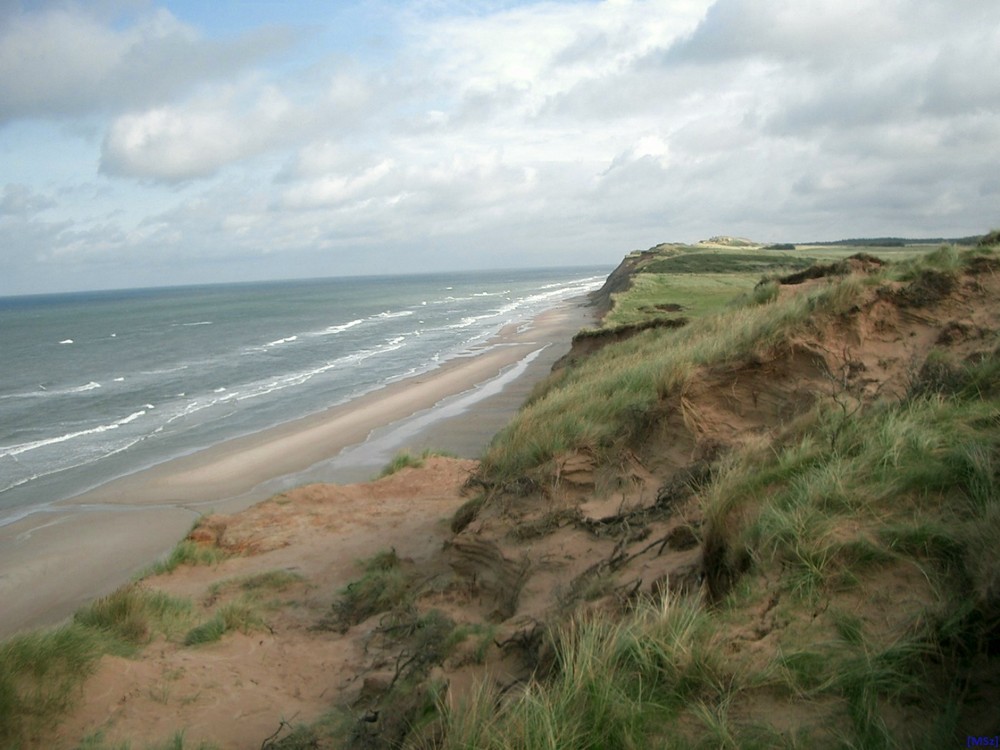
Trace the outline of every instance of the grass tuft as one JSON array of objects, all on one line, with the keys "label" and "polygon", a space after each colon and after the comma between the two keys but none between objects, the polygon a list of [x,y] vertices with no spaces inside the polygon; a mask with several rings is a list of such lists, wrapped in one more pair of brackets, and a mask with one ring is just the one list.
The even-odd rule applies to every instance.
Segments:
[{"label": "grass tuft", "polygon": [[452,710],[442,707],[448,729],[444,748],[581,747],[647,747],[684,703],[702,697],[714,704],[727,678],[709,634],[708,615],[693,604],[677,601],[661,605],[643,604],[633,616],[619,619],[607,614],[574,620],[553,635],[558,657],[555,673],[545,683],[534,679],[518,695],[502,699],[493,686],[484,682],[466,704]]},{"label": "grass tuft", "polygon": [[129,584],[77,611],[73,620],[84,627],[107,634],[115,641],[129,647],[137,647],[149,642],[156,630],[170,635],[192,617],[191,601],[174,598],[162,592],[146,589],[136,584]]},{"label": "grass tuft", "polygon": [[226,633],[238,631],[245,633],[267,629],[267,625],[262,616],[259,602],[248,596],[244,596],[232,601],[220,605],[211,619],[189,630],[183,640],[184,645],[189,646],[202,645],[220,640]]},{"label": "grass tuft", "polygon": [[153,564],[148,570],[144,572],[143,577],[173,573],[176,568],[182,565],[200,566],[216,565],[228,558],[230,554],[219,548],[186,539],[179,542],[166,558]]},{"label": "grass tuft", "polygon": [[171,634],[189,617],[192,603],[130,584],[78,611],[71,622],[63,626],[20,634],[0,643],[0,747],[18,748],[31,746],[32,738],[42,729],[48,727],[74,703],[81,685],[93,672],[100,657],[108,653],[129,655],[159,632]]},{"label": "grass tuft", "polygon": [[418,454],[413,454],[407,450],[403,450],[397,453],[393,458],[382,470],[378,478],[383,478],[392,475],[405,468],[423,468],[427,459],[433,456],[448,456],[449,454],[443,452],[430,449],[426,449]]},{"label": "grass tuft", "polygon": [[382,551],[358,564],[364,572],[362,576],[342,589],[338,598],[334,603],[330,615],[322,621],[320,626],[342,632],[376,614],[407,605],[409,601],[410,580],[401,567],[401,562],[394,549]]},{"label": "grass tuft", "polygon": [[304,576],[296,571],[284,569],[276,569],[263,572],[216,582],[209,587],[209,598],[213,599],[225,593],[233,591],[239,591],[249,594],[256,594],[264,592],[281,592],[292,586],[305,580]]},{"label": "grass tuft", "polygon": [[14,748],[27,747],[30,737],[70,707],[81,682],[92,673],[102,652],[102,638],[91,630],[75,623],[54,629],[36,631],[15,636],[0,645],[0,746]]}]

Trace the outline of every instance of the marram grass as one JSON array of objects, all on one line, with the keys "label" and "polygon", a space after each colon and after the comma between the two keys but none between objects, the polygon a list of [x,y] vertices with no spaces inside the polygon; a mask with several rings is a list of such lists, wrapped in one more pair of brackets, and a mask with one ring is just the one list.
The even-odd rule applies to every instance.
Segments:
[{"label": "marram grass", "polygon": [[235,631],[246,633],[266,629],[267,625],[262,615],[260,603],[251,595],[244,595],[234,600],[220,605],[210,619],[189,630],[182,641],[187,646],[202,645],[220,640],[225,634]]},{"label": "marram grass", "polygon": [[717,646],[711,640],[707,614],[689,601],[666,601],[659,605],[644,603],[631,615],[620,619],[607,614],[575,619],[553,634],[559,660],[548,680],[533,680],[514,696],[503,696],[484,682],[466,703],[451,709],[443,707],[447,728],[444,749],[475,748],[483,750],[589,748],[647,748],[683,702],[701,696],[714,704],[730,676],[726,674]]},{"label": "marram grass", "polygon": [[645,436],[647,430],[661,418],[664,401],[672,394],[681,394],[698,368],[743,359],[753,352],[777,346],[817,311],[840,312],[851,305],[862,288],[860,280],[849,278],[831,284],[810,295],[801,295],[763,305],[744,306],[703,318],[680,330],[649,330],[597,353],[560,378],[559,386],[528,404],[492,441],[482,461],[481,474],[487,481],[502,483],[521,476],[563,452],[585,449],[607,458]]},{"label": "marram grass", "polygon": [[144,572],[142,577],[172,573],[178,567],[182,565],[196,566],[201,565],[209,566],[218,564],[229,557],[229,553],[215,546],[200,544],[194,541],[186,539],[178,543],[166,558],[155,563]]},{"label": "marram grass", "polygon": [[378,478],[383,478],[394,474],[406,468],[422,468],[425,464],[427,459],[433,456],[446,456],[451,455],[444,452],[426,449],[419,453],[413,453],[408,450],[400,450],[381,471]]},{"label": "marram grass", "polygon": [[124,587],[80,610],[68,624],[16,635],[0,644],[0,747],[16,749],[32,747],[34,737],[72,706],[84,681],[94,670],[100,657],[107,653],[127,655],[146,643],[157,633],[173,633],[185,623],[190,615],[191,603],[133,584]]}]

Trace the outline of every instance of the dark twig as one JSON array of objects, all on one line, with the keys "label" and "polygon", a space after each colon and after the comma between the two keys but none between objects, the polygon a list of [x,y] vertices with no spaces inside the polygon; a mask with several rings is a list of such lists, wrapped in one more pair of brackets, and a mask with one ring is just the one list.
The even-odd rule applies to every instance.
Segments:
[{"label": "dark twig", "polygon": [[[268,748],[272,748],[278,736],[286,727],[291,731],[293,728],[290,722],[286,719],[282,718],[276,731],[265,739],[264,740],[261,745],[261,750],[268,750]],[[298,712],[291,717],[294,721],[299,712]]]}]

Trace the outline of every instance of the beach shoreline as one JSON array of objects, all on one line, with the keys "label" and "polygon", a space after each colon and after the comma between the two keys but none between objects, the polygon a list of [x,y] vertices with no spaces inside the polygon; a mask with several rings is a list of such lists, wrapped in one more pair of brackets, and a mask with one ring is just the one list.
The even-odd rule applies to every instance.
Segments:
[{"label": "beach shoreline", "polygon": [[510,325],[477,351],[448,361],[434,370],[392,383],[349,402],[307,417],[215,445],[120,478],[66,500],[62,500],[0,528],[0,596],[6,605],[0,612],[0,638],[23,629],[58,622],[89,601],[116,588],[171,549],[203,512],[235,513],[290,487],[316,482],[350,483],[371,478],[396,450],[433,448],[469,458],[479,454],[521,405],[533,385],[550,371],[553,362],[568,350],[573,334],[593,321],[593,311],[582,298],[571,299],[542,313],[528,323]]}]

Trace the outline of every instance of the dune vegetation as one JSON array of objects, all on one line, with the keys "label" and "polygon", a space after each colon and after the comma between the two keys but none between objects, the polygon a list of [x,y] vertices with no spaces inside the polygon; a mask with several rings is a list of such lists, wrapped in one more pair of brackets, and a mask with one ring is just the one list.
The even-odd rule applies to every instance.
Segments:
[{"label": "dune vegetation", "polygon": [[48,726],[72,705],[82,682],[95,670],[98,661],[104,654],[133,655],[159,634],[177,638],[189,625],[194,617],[191,602],[175,598],[137,584],[131,584],[79,610],[70,622],[55,628],[38,630],[17,635],[0,644],[0,747],[20,748],[42,728]]},{"label": "dune vegetation", "polygon": [[[447,711],[446,748],[667,747],[944,747],[998,731],[994,703],[1000,683],[1000,562],[989,550],[1000,531],[1000,345],[996,327],[977,326],[966,316],[975,305],[994,305],[999,261],[989,246],[966,251],[943,247],[891,265],[856,260],[830,264],[811,289],[778,295],[782,283],[771,275],[716,312],[704,311],[680,330],[655,328],[604,348],[553,380],[494,441],[482,463],[480,481],[496,493],[485,507],[517,492],[535,496],[547,490],[566,454],[586,454],[609,486],[635,458],[649,466],[685,431],[718,440],[728,431],[729,441],[709,459],[709,470],[692,484],[689,512],[704,550],[696,593],[619,596],[618,605],[583,609],[550,626],[555,660],[512,698],[487,682],[457,710]],[[753,434],[698,423],[709,411],[700,401],[741,396],[740,381],[777,362],[799,368],[805,352],[814,358],[809,406],[771,415]],[[867,364],[859,331],[859,321],[873,317],[891,334],[871,339],[930,338],[930,347],[896,354],[895,371],[877,375]],[[663,312],[650,304],[652,288],[669,289],[678,279],[642,281],[634,285],[643,302],[630,310]],[[656,274],[679,258],[672,247],[666,258],[647,265]],[[928,323],[930,337],[899,319]],[[953,304],[982,295],[970,308]]]}]

